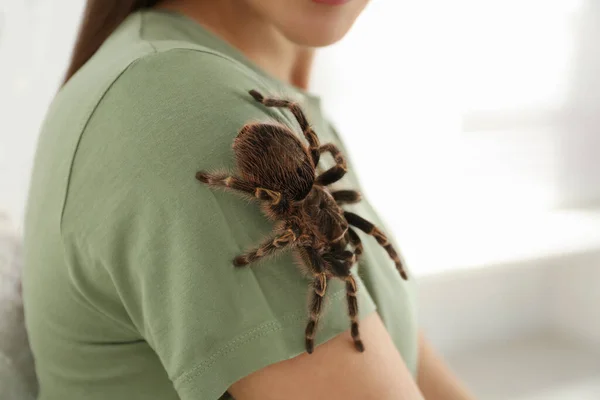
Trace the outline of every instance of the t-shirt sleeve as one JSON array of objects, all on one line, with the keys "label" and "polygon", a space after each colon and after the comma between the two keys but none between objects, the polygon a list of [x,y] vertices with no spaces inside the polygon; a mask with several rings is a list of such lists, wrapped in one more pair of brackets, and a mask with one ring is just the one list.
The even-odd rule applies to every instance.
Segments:
[{"label": "t-shirt sleeve", "polygon": [[[249,89],[270,90],[250,73],[229,60],[192,50],[174,50],[146,57],[129,66],[104,95],[89,121],[80,141],[73,166],[63,220],[64,240],[76,242],[80,253],[94,266],[79,272],[80,292],[98,294],[95,306],[110,314],[122,306],[127,320],[156,353],[182,399],[217,399],[237,380],[270,364],[297,356],[304,351],[304,331],[308,318],[308,294],[310,279],[301,273],[289,252],[244,268],[235,268],[231,263],[235,256],[261,243],[271,232],[273,224],[262,215],[257,204],[229,192],[215,191],[194,179],[197,170],[223,169],[234,170],[232,142],[241,126],[249,121],[278,120],[297,129],[283,111],[265,109],[248,95]],[[333,280],[328,287],[327,299],[316,337],[317,345],[350,328],[343,283]],[[361,317],[373,311],[376,307],[359,278],[358,303]],[[348,351],[355,351],[349,340]]]}]

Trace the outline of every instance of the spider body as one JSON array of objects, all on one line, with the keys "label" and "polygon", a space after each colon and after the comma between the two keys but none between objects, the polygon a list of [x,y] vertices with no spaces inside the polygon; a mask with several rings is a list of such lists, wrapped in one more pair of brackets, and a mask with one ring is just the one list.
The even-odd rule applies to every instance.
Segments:
[{"label": "spider body", "polygon": [[263,188],[280,194],[283,202],[279,208],[280,212],[285,212],[287,207],[293,203],[304,199],[311,190],[315,177],[315,167],[312,163],[309,154],[298,138],[286,127],[274,124],[248,124],[241,129],[232,146],[234,151],[237,165],[242,179],[258,188]]},{"label": "spider body", "polygon": [[316,246],[320,243],[327,243],[331,245],[342,241],[349,228],[348,223],[344,217],[343,210],[337,203],[327,188],[319,186],[314,186],[302,204],[300,213],[303,219],[303,224],[308,228],[314,239],[312,244]]},{"label": "spider body", "polygon": [[[233,144],[237,171],[236,175],[200,171],[195,175],[198,180],[208,185],[232,190],[260,201],[263,212],[275,222],[274,235],[258,247],[236,257],[233,262],[235,266],[242,267],[282,250],[289,249],[293,251],[308,274],[313,279],[309,321],[305,333],[305,344],[308,354],[314,351],[314,337],[329,279],[336,278],[346,281],[348,309],[351,321],[351,335],[358,351],[364,351],[358,328],[358,305],[356,297],[357,286],[350,269],[362,251],[361,239],[351,225],[374,237],[394,261],[403,279],[407,278],[399,258],[384,233],[371,223],[356,214],[344,211],[340,205],[361,201],[359,193],[352,190],[330,191],[327,186],[341,179],[347,171],[346,161],[337,147],[330,143],[322,145],[298,105],[286,100],[266,98],[253,89],[250,94],[257,101],[268,107],[283,107],[289,109],[297,120],[308,143],[306,147],[287,126],[268,123],[253,123],[243,126]],[[330,152],[336,164],[318,176],[316,172],[321,153]],[[353,251],[346,250],[349,244]]]}]

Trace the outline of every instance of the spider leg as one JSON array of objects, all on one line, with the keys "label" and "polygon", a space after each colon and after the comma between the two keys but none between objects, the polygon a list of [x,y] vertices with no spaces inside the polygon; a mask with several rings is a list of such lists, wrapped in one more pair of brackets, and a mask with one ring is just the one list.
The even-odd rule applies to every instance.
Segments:
[{"label": "spider leg", "polygon": [[262,94],[255,90],[250,90],[249,92],[252,97],[257,101],[268,107],[288,108],[293,114],[300,126],[305,137],[309,144],[309,150],[314,166],[316,167],[319,161],[321,152],[319,151],[320,145],[319,139],[306,118],[302,110],[298,104],[287,100],[270,98],[265,98]]},{"label": "spider leg", "polygon": [[202,171],[196,172],[196,179],[210,186],[220,187],[244,193],[255,197],[261,200],[267,201],[275,205],[279,203],[281,199],[281,194],[278,192],[256,186],[237,177],[223,173],[209,173]]},{"label": "spider leg", "polygon": [[346,277],[346,294],[348,305],[348,310],[351,321],[351,335],[356,349],[360,352],[364,352],[365,349],[359,333],[358,309],[357,292],[357,287],[356,282],[353,276],[351,275]]},{"label": "spider leg", "polygon": [[320,153],[329,152],[332,156],[337,164],[342,166],[346,169],[346,162],[345,158],[339,149],[335,144],[331,143],[327,143],[321,146],[320,145],[319,151]]},{"label": "spider leg", "polygon": [[296,242],[297,237],[292,229],[287,229],[282,233],[268,240],[256,248],[236,257],[233,262],[235,266],[242,267],[254,262],[264,257],[272,255],[276,251],[282,250]]},{"label": "spider leg", "polygon": [[361,196],[359,192],[352,190],[338,190],[340,191],[335,191],[331,193],[334,198],[338,204],[351,204],[356,203],[361,201]]},{"label": "spider leg", "polygon": [[351,256],[354,262],[355,254],[346,250],[338,253],[325,253],[323,256],[328,263],[331,269],[330,271],[334,276],[343,280],[346,282],[346,295],[348,307],[348,311],[351,322],[351,327],[350,332],[356,349],[362,353],[364,350],[364,346],[360,337],[358,323],[358,311],[357,290],[357,284],[350,272],[350,268],[353,262],[349,264],[343,261],[342,257]]},{"label": "spider leg", "polygon": [[320,153],[326,152],[330,152],[334,159],[337,164],[332,167],[324,172],[316,178],[315,183],[320,185],[325,186],[329,185],[339,180],[346,174],[347,170],[347,166],[346,161],[344,157],[341,153],[339,149],[335,145],[331,143],[327,143],[319,148]]},{"label": "spider leg", "polygon": [[354,226],[366,233],[375,237],[377,241],[387,252],[390,257],[394,262],[399,273],[404,280],[409,279],[403,267],[402,263],[397,253],[385,234],[378,228],[375,225],[354,213],[345,211],[344,215],[349,224]]},{"label": "spider leg", "polygon": [[281,199],[281,195],[279,192],[259,187],[257,187],[254,193],[255,197],[259,198],[261,200],[267,201],[274,205],[275,205],[279,204]]},{"label": "spider leg", "polygon": [[349,274],[350,269],[356,261],[356,254],[353,252],[345,250],[333,250],[322,255],[325,261],[329,263],[333,271],[335,276],[339,276],[343,277]]},{"label": "spider leg", "polygon": [[318,253],[313,247],[306,246],[298,248],[299,252],[307,267],[313,275],[314,279],[311,286],[312,294],[309,308],[310,310],[309,319],[305,331],[305,346],[307,353],[311,354],[314,350],[314,340],[316,333],[318,322],[321,314],[324,296],[326,294],[328,278],[325,272],[325,268],[323,264],[323,260]]},{"label": "spider leg", "polygon": [[356,231],[349,227],[347,232],[346,235],[346,240],[351,243],[351,244],[354,248],[354,252],[357,256],[363,253],[363,247],[362,242]]},{"label": "spider leg", "polygon": [[314,350],[314,340],[319,319],[321,315],[323,300],[326,292],[328,279],[323,272],[315,277],[312,287],[313,292],[310,304],[310,314],[309,321],[307,324],[305,332],[305,345],[307,353],[312,354]]},{"label": "spider leg", "polygon": [[338,181],[344,177],[348,171],[348,167],[346,164],[346,160],[337,146],[332,143],[327,143],[320,147],[319,150],[322,153],[328,151],[332,156],[336,164],[320,175],[319,175],[315,181],[315,184],[323,186],[331,185],[333,183]]},{"label": "spider leg", "polygon": [[202,171],[198,171],[196,174],[196,179],[203,183],[207,184],[210,186],[222,187],[243,192],[247,194],[253,194],[255,190],[255,186],[239,178],[225,173],[210,173]]}]

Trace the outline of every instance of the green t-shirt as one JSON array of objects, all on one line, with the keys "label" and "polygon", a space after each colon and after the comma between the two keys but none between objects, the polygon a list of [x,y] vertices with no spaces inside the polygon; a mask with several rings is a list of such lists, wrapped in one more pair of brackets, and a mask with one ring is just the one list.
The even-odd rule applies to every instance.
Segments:
[{"label": "green t-shirt", "polygon": [[[337,135],[324,118],[317,98],[269,77],[231,46],[180,14],[146,10],[131,15],[57,95],[48,112],[38,144],[25,225],[26,255],[24,290],[27,325],[36,362],[42,400],[85,400],[210,399],[229,398],[225,391],[235,381],[270,364],[304,353],[304,329],[308,319],[307,298],[309,279],[299,271],[289,253],[241,270],[232,266],[233,257],[258,244],[272,231],[272,224],[261,213],[257,204],[227,192],[213,190],[195,180],[195,171],[234,167],[231,145],[240,128],[250,121],[280,121],[300,131],[289,111],[262,107],[247,94],[251,88],[268,95],[295,99],[303,106],[322,143],[332,142],[343,148]],[[414,279],[403,281],[386,253],[373,238],[359,232],[366,247],[358,267],[360,317],[377,310],[410,370],[415,374],[417,357],[417,332]],[[316,339],[317,345],[350,328],[344,284],[332,279]],[[368,201],[346,207],[386,229]],[[351,162],[350,171],[335,187],[360,189]],[[331,157],[324,156],[323,167],[332,165]],[[348,351],[356,351],[349,340]]]}]

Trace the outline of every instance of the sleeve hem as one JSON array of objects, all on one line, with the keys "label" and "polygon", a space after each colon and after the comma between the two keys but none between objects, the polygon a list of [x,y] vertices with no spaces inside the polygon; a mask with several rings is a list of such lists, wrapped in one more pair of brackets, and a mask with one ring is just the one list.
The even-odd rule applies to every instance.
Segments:
[{"label": "sleeve hem", "polygon": [[[307,319],[306,311],[290,314],[278,320],[266,322],[234,339],[218,349],[187,372],[173,380],[176,389],[182,399],[202,398],[207,399],[217,399],[225,393],[230,386],[238,380],[249,374],[267,366],[284,360],[293,358],[304,352],[304,342],[302,334]],[[321,321],[322,326],[318,328],[316,340],[317,346],[348,330],[349,326],[347,314],[327,312],[339,309],[346,306],[345,291],[339,291],[329,296],[329,303]],[[363,286],[359,292],[363,294],[359,297],[360,308],[359,313],[360,320],[375,311],[376,306]],[[349,350],[354,349],[349,345]]]}]

